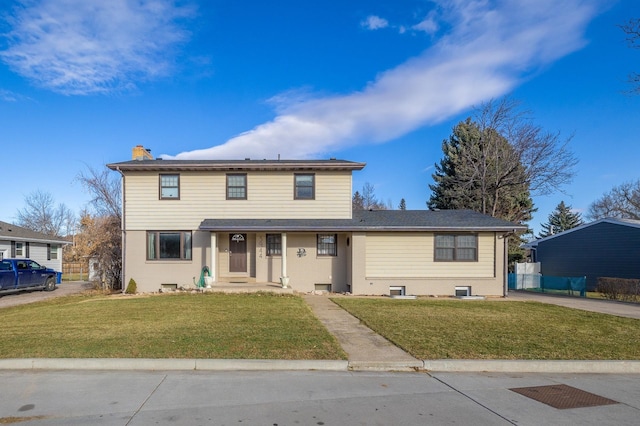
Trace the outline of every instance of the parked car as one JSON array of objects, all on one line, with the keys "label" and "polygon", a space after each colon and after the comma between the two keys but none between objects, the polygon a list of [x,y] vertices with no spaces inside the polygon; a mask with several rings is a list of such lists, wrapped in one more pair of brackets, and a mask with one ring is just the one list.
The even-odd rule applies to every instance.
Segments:
[{"label": "parked car", "polygon": [[56,284],[57,272],[54,270],[41,265],[34,261],[29,259],[4,259],[0,261],[0,294],[29,290],[41,289],[47,291],[51,291],[55,289]]}]

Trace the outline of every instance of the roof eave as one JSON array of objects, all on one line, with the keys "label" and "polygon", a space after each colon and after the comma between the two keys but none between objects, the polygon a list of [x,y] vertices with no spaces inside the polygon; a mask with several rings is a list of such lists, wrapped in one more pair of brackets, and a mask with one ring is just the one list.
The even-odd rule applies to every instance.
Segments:
[{"label": "roof eave", "polygon": [[118,170],[123,172],[134,171],[309,171],[322,170],[347,171],[362,170],[366,165],[366,163],[353,162],[338,160],[299,162],[259,161],[252,161],[210,162],[195,162],[187,161],[179,163],[168,161],[142,161],[115,163],[107,164],[107,167],[112,170]]}]

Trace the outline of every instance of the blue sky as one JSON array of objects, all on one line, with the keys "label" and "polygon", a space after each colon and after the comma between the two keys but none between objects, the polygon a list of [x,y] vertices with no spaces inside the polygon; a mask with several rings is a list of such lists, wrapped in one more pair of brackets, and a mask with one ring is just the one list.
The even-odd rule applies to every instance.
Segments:
[{"label": "blue sky", "polygon": [[574,135],[570,146],[579,159],[578,173],[562,193],[533,197],[538,210],[531,224],[536,231],[561,199],[579,212],[613,186],[640,178],[637,165],[640,157],[640,96],[625,95],[627,74],[640,71],[640,51],[628,48],[619,25],[640,14],[636,0],[586,0],[450,1],[402,0],[298,1],[38,0],[0,0],[0,158],[3,193],[0,203],[0,220],[13,222],[27,195],[36,190],[48,191],[59,202],[78,212],[89,198],[74,178],[88,166],[100,169],[105,163],[130,160],[132,146],[140,144],[167,158],[200,159],[272,158],[337,158],[366,162],[368,167],[354,175],[354,191],[373,183],[378,197],[396,207],[403,197],[409,209],[425,209],[434,164],[442,158],[441,144],[458,122],[473,114],[473,106],[507,95],[519,100],[533,115],[536,124],[565,138]]}]

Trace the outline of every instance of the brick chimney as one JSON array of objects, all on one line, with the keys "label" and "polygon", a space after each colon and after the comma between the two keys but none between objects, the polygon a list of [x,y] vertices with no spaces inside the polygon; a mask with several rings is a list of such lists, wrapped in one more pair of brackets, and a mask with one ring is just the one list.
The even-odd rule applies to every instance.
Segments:
[{"label": "brick chimney", "polygon": [[132,150],[132,160],[136,160],[141,161],[146,159],[150,160],[154,159],[150,152],[152,150],[149,150],[145,148],[141,145],[136,145]]}]

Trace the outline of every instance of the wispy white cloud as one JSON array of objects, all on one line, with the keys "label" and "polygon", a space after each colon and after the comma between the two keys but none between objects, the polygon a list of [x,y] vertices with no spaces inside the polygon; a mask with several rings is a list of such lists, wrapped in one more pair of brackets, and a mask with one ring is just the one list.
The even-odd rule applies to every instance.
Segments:
[{"label": "wispy white cloud", "polygon": [[387,142],[425,125],[437,123],[486,100],[506,94],[533,72],[585,45],[584,35],[587,24],[598,13],[596,0],[566,0],[560,3],[554,0],[488,1],[441,0],[437,15],[431,19],[442,28],[451,28],[432,47],[397,67],[384,72],[358,92],[343,95],[296,98],[288,104],[282,95],[277,117],[233,138],[225,143],[211,148],[182,153],[170,158],[189,159],[218,158],[276,158],[279,153],[288,158],[308,158],[340,150],[355,145]]},{"label": "wispy white cloud", "polygon": [[379,17],[375,15],[369,15],[365,20],[361,22],[361,26],[370,30],[375,30],[385,28],[389,26],[389,24],[387,20],[383,18]]},{"label": "wispy white cloud", "polygon": [[[438,31],[439,27],[437,20],[436,12],[432,11],[420,22],[412,26],[411,28],[417,31],[421,31],[431,35],[435,34]],[[404,26],[402,31],[401,29],[401,33],[404,33]]]},{"label": "wispy white cloud", "polygon": [[138,81],[161,77],[171,73],[171,50],[176,44],[186,41],[190,36],[181,24],[182,20],[194,16],[194,7],[178,6],[172,0],[112,0],[98,1],[76,0],[24,0],[9,15],[8,21],[7,48],[0,53],[0,58],[14,71],[37,85],[59,93],[70,95],[82,95],[132,89]]}]

